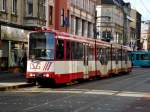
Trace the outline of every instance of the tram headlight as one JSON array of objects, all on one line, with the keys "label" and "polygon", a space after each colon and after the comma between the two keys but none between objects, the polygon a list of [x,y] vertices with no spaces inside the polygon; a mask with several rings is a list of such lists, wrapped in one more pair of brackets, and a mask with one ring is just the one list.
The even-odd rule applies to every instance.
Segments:
[{"label": "tram headlight", "polygon": [[30,73],[32,74],[28,75],[31,77],[35,77],[35,74]]}]

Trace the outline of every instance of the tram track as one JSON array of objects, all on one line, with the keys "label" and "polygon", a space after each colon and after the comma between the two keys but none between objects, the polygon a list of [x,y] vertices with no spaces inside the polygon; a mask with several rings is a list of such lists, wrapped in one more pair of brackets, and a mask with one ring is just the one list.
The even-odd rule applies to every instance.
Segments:
[{"label": "tram track", "polygon": [[21,89],[19,90],[23,90],[27,91],[30,90],[34,92],[35,91],[41,92],[44,91],[54,91],[61,90],[59,91],[68,90],[79,89],[96,90],[107,90],[122,91],[126,90],[129,91],[136,88],[136,87],[141,85],[149,80],[150,80],[150,79],[147,79],[147,73],[149,72],[145,72],[142,76],[139,71],[138,73],[133,72],[133,73],[126,75],[117,76],[109,78],[103,79],[98,80],[86,81],[82,83],[76,82],[75,84],[63,86],[58,87],[54,88],[46,87],[48,88],[43,87],[45,88],[39,86],[35,86],[27,88]]}]

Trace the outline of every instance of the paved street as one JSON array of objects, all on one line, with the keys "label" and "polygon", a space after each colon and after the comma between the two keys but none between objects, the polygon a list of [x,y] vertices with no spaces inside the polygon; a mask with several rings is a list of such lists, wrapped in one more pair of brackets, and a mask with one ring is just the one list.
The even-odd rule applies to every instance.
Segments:
[{"label": "paved street", "polygon": [[14,89],[22,88],[31,86],[32,84],[27,83],[26,81],[25,74],[21,73],[17,73],[3,72],[0,71],[0,91],[6,91]]},{"label": "paved street", "polygon": [[23,73],[16,73],[2,72],[0,70],[0,83],[4,83],[9,82],[13,83],[20,82],[25,82],[26,81],[25,76]]},{"label": "paved street", "polygon": [[148,68],[135,68],[132,73],[128,75],[124,75],[98,80],[93,80],[86,82],[69,86],[62,87],[56,88],[50,88],[32,87],[20,89],[16,91],[2,92],[0,92],[0,112],[150,112],[150,75],[150,69]]}]

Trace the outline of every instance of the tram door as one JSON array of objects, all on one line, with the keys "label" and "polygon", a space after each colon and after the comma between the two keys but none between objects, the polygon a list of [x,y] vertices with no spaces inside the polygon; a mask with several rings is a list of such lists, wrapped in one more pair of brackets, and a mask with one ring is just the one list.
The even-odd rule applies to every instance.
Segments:
[{"label": "tram door", "polygon": [[115,70],[116,68],[116,74],[118,74],[119,70],[121,67],[121,63],[120,59],[121,55],[119,49],[116,49],[116,65]]},{"label": "tram door", "polygon": [[84,48],[83,53],[84,51],[84,57],[83,61],[84,67],[84,79],[85,79],[89,77],[88,72],[88,45],[85,44],[83,50]]}]

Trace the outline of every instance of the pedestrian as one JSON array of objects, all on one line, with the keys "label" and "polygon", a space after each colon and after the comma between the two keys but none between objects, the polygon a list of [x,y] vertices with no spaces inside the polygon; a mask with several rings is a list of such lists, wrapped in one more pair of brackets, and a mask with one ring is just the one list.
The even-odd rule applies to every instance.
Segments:
[{"label": "pedestrian", "polygon": [[26,72],[27,64],[27,56],[25,52],[22,58],[22,60],[23,72]]}]

